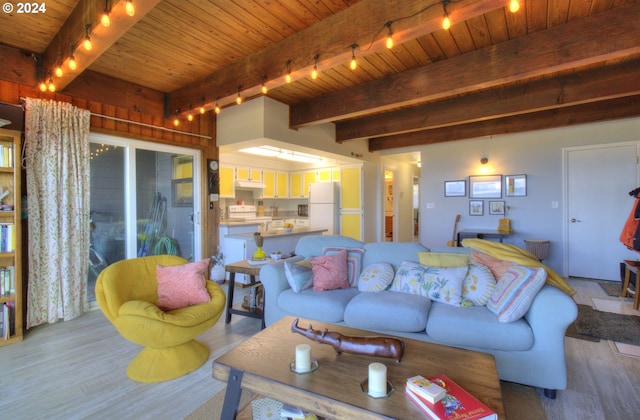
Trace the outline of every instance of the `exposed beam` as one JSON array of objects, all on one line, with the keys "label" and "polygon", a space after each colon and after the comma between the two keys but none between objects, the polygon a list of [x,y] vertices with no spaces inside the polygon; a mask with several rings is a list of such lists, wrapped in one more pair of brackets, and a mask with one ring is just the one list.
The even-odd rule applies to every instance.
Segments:
[{"label": "exposed beam", "polygon": [[[421,0],[385,1],[375,0],[363,0],[279,42],[213,73],[203,79],[171,93],[171,109],[178,109],[182,111],[179,115],[185,114],[191,104],[200,103],[205,96],[205,109],[214,109],[216,96],[221,106],[234,102],[240,86],[240,94],[246,98],[261,95],[261,75],[266,75],[268,80],[266,86],[270,89],[285,85],[286,68],[285,63],[291,59],[291,77],[293,81],[308,77],[314,65],[313,56],[319,52],[318,65],[319,72],[349,62],[351,55],[350,45],[355,43],[361,47],[357,53],[359,57],[374,54],[385,49],[386,34],[385,23],[397,19],[392,25],[395,43],[399,44],[431,33],[442,28],[443,9],[440,2],[427,2]],[[460,22],[505,7],[505,0],[463,0],[450,3],[447,10],[453,22]],[[379,30],[378,39],[371,39]]]},{"label": "exposed beam", "polygon": [[[62,90],[87,68],[132,27],[162,0],[138,0],[134,2],[135,14],[132,18],[126,14],[125,9],[126,0],[113,0],[110,13],[111,23],[107,29],[100,24],[100,18],[104,9],[104,1],[79,1],[78,3],[42,55],[42,69],[45,73],[52,72],[59,60],[64,62],[64,72],[62,77],[52,77],[57,90]],[[85,51],[82,44],[86,34],[85,24],[91,24],[89,32],[94,47],[89,51]],[[71,71],[67,66],[72,46],[74,50],[74,56],[77,63],[77,70]]]},{"label": "exposed beam", "polygon": [[[334,92],[291,107],[291,127],[297,127],[341,119],[356,118],[372,112],[380,112],[403,106],[410,106],[442,99],[448,97],[498,87],[502,85],[547,75],[577,67],[592,65],[640,53],[640,9],[635,3],[555,27],[421,67],[340,91]],[[584,40],[593,39],[599,41],[591,43]]]},{"label": "exposed beam", "polygon": [[336,141],[340,142],[348,140],[393,135],[449,126],[562,107],[640,94],[640,78],[637,73],[640,68],[640,59],[566,75],[553,79],[538,80],[527,84],[495,89],[413,108],[400,110],[342,122],[336,124]]},{"label": "exposed beam", "polygon": [[539,130],[609,120],[636,117],[640,116],[640,96],[632,96],[604,101],[584,104],[502,118],[416,132],[395,136],[373,138],[369,140],[369,151],[376,151],[408,147],[415,147],[430,144],[488,136]]}]

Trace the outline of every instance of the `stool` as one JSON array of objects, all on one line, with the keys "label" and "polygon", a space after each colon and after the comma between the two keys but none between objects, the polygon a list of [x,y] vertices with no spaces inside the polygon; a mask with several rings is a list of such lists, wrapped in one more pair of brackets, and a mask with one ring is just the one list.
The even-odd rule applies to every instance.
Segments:
[{"label": "stool", "polygon": [[640,261],[624,260],[625,266],[625,272],[623,288],[622,293],[622,297],[626,297],[630,293],[628,289],[630,280],[630,273],[632,272],[636,275],[636,279],[634,303],[633,306],[634,310],[638,310],[639,305],[640,301],[640,295],[638,292],[638,270],[640,267]]}]

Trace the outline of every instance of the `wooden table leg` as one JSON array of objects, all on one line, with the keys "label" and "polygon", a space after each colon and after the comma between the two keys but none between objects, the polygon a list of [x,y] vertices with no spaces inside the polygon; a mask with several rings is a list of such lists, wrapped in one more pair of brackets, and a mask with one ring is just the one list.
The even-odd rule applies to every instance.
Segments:
[{"label": "wooden table leg", "polygon": [[227,310],[225,324],[229,324],[231,320],[231,309],[233,305],[233,301],[235,284],[235,272],[230,272],[229,279],[228,291],[227,296]]}]

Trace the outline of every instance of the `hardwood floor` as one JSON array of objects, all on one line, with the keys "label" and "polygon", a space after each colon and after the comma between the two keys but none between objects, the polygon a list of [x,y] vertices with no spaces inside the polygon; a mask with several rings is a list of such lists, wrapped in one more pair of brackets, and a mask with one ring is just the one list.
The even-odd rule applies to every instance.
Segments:
[{"label": "hardwood floor", "polygon": [[[224,325],[224,318],[199,338],[211,348],[210,360],[199,369],[181,378],[159,384],[144,384],[133,382],[126,377],[126,366],[138,351],[139,347],[123,339],[98,310],[87,313],[75,320],[37,327],[28,332],[23,342],[0,348],[0,417],[16,419],[180,419],[189,414],[225,386],[211,377],[211,361],[261,329],[259,320],[234,315],[231,325]],[[549,419],[612,419],[629,418],[640,412],[640,358],[625,356],[613,351],[613,347],[607,340],[596,343],[568,338],[566,344],[569,375],[569,389],[558,392],[557,400],[549,400],[542,396],[542,390],[537,391]],[[591,304],[591,298],[618,300],[626,305],[629,300],[609,297],[595,281],[570,278],[569,283],[578,291],[575,298],[578,303]],[[237,288],[236,298],[239,302],[247,290]]]}]

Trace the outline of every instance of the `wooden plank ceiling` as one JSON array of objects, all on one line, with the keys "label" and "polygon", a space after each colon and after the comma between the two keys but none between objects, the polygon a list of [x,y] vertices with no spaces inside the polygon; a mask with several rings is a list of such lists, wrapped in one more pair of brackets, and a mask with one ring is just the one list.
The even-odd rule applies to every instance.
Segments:
[{"label": "wooden plank ceiling", "polygon": [[[640,5],[637,0],[520,0],[520,10],[511,14],[508,0],[216,0],[134,0],[135,16],[126,16],[124,0],[61,0],[47,3],[44,13],[4,13],[0,15],[0,53],[14,49],[33,55],[39,69],[34,79],[52,78],[58,89],[77,91],[91,79],[113,78],[166,94],[165,117],[175,115],[185,120],[188,113],[202,106],[209,112],[216,106],[234,106],[238,93],[244,100],[260,95],[263,83],[268,89],[267,95],[291,106],[291,126],[296,127],[334,121],[338,140],[369,139],[370,150],[383,150],[454,140],[640,115],[640,35]],[[50,76],[56,64],[67,63],[72,50],[79,66],[76,71],[65,70],[62,77]],[[96,98],[97,93],[85,87],[84,97],[118,105],[118,93]],[[18,72],[7,57],[0,79],[11,80]],[[80,44],[88,32],[95,48],[85,52]],[[111,24],[107,29],[99,23],[105,8],[110,12]],[[441,26],[445,8],[453,24],[447,31]],[[390,50],[384,44],[390,32],[395,43]],[[357,69],[349,68],[352,55],[357,58]],[[315,65],[319,74],[316,80],[310,76]]]}]

